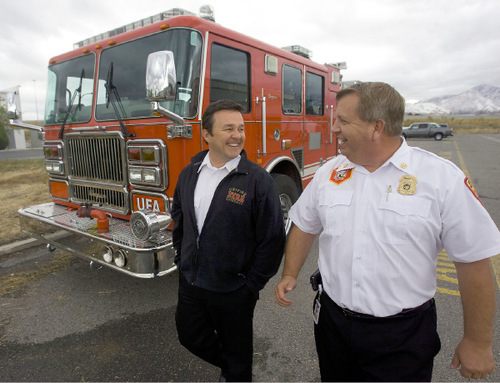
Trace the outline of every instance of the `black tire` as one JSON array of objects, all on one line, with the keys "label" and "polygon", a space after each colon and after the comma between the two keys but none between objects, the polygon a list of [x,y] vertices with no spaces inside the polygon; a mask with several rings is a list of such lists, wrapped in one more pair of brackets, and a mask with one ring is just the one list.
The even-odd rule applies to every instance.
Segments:
[{"label": "black tire", "polygon": [[434,136],[435,140],[442,140],[443,138],[443,134],[441,133],[436,133]]},{"label": "black tire", "polygon": [[283,212],[285,229],[288,236],[288,234],[291,228],[292,222],[289,216],[289,211],[291,207],[297,200],[300,194],[299,190],[297,186],[293,180],[288,176],[283,174],[273,173],[272,176],[275,182],[278,192]]}]

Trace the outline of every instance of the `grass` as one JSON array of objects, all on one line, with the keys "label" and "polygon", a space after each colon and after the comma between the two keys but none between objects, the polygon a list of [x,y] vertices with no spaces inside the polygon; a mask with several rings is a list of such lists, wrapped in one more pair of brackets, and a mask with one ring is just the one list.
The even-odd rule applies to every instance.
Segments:
[{"label": "grass", "polygon": [[0,160],[0,217],[1,215],[0,245],[30,237],[20,231],[19,217],[17,212],[19,208],[52,201],[48,189],[48,176],[45,170],[44,163],[44,159],[24,159],[20,160]]},{"label": "grass", "polygon": [[486,116],[412,116],[407,116],[404,122],[404,126],[408,126],[415,122],[432,122],[449,124],[453,129],[455,133],[473,133],[471,134],[480,133],[484,134],[491,133],[500,133],[500,117],[493,115],[488,115]]}]

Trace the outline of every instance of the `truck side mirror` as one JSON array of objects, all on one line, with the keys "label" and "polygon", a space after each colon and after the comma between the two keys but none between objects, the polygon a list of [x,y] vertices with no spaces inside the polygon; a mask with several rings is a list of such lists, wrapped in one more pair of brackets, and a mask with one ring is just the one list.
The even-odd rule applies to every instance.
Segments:
[{"label": "truck side mirror", "polygon": [[176,75],[173,51],[159,51],[149,54],[147,59],[146,82],[147,96],[150,102],[159,101],[166,101],[175,100],[176,96]]}]

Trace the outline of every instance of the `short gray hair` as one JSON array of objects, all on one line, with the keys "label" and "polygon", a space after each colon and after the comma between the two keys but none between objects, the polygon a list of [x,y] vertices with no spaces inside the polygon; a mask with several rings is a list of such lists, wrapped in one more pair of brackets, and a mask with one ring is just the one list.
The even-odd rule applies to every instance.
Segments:
[{"label": "short gray hair", "polygon": [[385,123],[385,130],[388,136],[398,136],[402,134],[402,128],[404,120],[405,106],[405,100],[395,89],[386,83],[378,82],[360,82],[341,90],[336,97],[337,102],[342,98],[353,93],[359,97],[359,103],[357,108],[357,112],[360,119],[366,122],[373,122],[377,120],[383,120]]}]

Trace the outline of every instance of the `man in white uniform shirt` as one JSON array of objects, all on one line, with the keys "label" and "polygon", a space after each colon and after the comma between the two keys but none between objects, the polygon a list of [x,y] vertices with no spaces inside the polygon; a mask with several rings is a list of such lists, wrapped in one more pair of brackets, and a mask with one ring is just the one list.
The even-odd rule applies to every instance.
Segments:
[{"label": "man in white uniform shirt", "polygon": [[431,381],[433,361],[440,348],[440,341],[437,333],[435,304],[437,256],[444,247],[456,266],[464,314],[464,335],[456,350],[452,363],[467,378],[483,378],[493,373],[492,332],[495,309],[495,291],[489,257],[500,253],[500,233],[463,172],[450,162],[421,149],[409,147],[401,136],[404,113],[404,100],[396,90],[384,83],[359,83],[338,93],[337,118],[334,127],[341,154],[321,168],[289,213],[294,223],[287,246],[282,279],[275,289],[277,303],[287,307],[293,302],[285,295],[295,288],[297,277],[316,237],[320,233],[318,263],[322,281],[314,306],[316,345],[322,381]]}]

